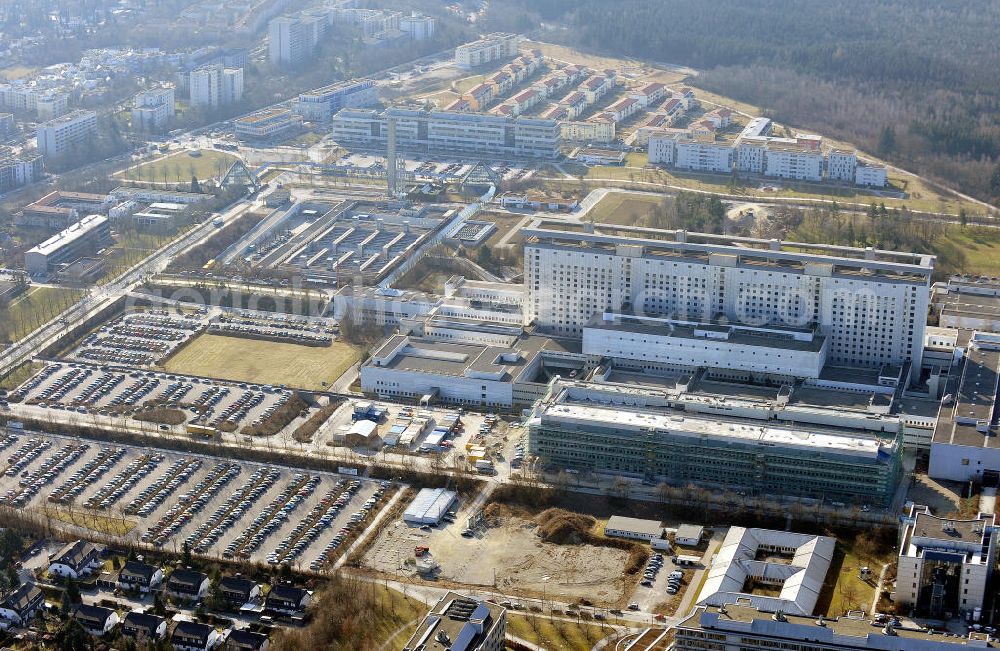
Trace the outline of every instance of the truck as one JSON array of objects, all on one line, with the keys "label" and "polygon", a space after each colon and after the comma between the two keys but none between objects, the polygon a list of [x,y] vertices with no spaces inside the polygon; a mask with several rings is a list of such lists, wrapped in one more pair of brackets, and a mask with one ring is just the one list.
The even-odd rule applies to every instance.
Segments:
[{"label": "truck", "polygon": [[213,438],[218,432],[217,428],[211,426],[192,423],[186,426],[186,431],[193,436],[204,438]]}]

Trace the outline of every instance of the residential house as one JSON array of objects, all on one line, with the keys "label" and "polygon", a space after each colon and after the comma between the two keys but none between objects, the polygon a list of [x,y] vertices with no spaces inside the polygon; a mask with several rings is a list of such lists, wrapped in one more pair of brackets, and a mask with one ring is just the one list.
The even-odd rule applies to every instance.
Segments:
[{"label": "residential house", "polygon": [[65,578],[79,579],[84,576],[88,576],[103,566],[100,557],[102,549],[88,541],[78,540],[66,545],[50,559],[48,570],[49,575]]},{"label": "residential house", "polygon": [[219,583],[219,589],[223,598],[231,608],[237,609],[249,602],[258,600],[261,595],[261,587],[253,581],[237,575],[238,576],[223,576]]},{"label": "residential house", "polygon": [[311,592],[297,587],[279,584],[272,587],[266,598],[264,610],[272,612],[291,615],[302,614],[311,600]]},{"label": "residential house", "polygon": [[269,645],[269,641],[266,635],[246,630],[232,630],[227,637],[225,644],[225,651],[266,651]]},{"label": "residential house", "polygon": [[205,573],[183,568],[178,568],[171,573],[165,584],[165,590],[168,595],[178,600],[191,601],[199,600],[207,594],[209,587],[209,577]]},{"label": "residential house", "polygon": [[218,645],[220,641],[219,633],[211,626],[197,622],[181,621],[176,624],[170,638],[171,644],[176,651],[208,651]]},{"label": "residential house", "polygon": [[92,636],[99,637],[109,633],[120,622],[120,618],[117,612],[111,609],[92,605],[82,604],[77,607],[74,616],[75,620]]},{"label": "residential house", "polygon": [[167,621],[161,617],[136,611],[131,611],[125,615],[121,625],[121,633],[123,637],[131,639],[137,642],[151,642],[164,639],[167,631]]},{"label": "residential house", "polygon": [[145,594],[155,589],[162,583],[163,573],[161,569],[140,561],[127,561],[119,573],[118,588],[127,591],[136,591]]},{"label": "residential house", "polygon": [[29,622],[44,605],[44,596],[41,590],[32,583],[24,583],[5,597],[0,602],[0,619],[9,625],[22,626]]}]

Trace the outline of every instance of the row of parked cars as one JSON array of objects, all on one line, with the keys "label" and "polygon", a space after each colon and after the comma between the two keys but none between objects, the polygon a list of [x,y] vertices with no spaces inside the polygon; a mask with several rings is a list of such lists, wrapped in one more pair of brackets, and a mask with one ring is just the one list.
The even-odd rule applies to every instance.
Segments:
[{"label": "row of parked cars", "polygon": [[89,444],[66,444],[59,449],[38,468],[32,472],[24,471],[19,480],[19,488],[7,491],[0,499],[0,503],[18,508],[26,506],[31,499],[40,492],[43,487],[51,483],[67,468],[84,454],[90,448]]},{"label": "row of parked cars", "polygon": [[202,465],[202,460],[187,458],[175,461],[162,476],[131,500],[124,510],[126,514],[146,517],[153,512],[182,485],[188,481],[191,477]]},{"label": "row of parked cars", "polygon": [[[371,510],[375,508],[389,486],[389,481],[382,481],[371,497],[364,503],[361,509],[353,514],[346,525],[338,533],[325,547],[310,565],[311,571],[319,571],[330,560],[332,555],[339,547],[345,543],[352,530],[366,518]],[[324,518],[330,517],[331,513],[328,511]],[[336,510],[332,514],[336,516]]]},{"label": "row of parked cars", "polygon": [[8,459],[8,466],[4,474],[9,477],[14,477],[18,475],[45,451],[51,447],[52,443],[45,439],[36,437],[30,439],[20,446]]},{"label": "row of parked cars", "polygon": [[56,503],[71,503],[89,486],[97,481],[124,457],[125,452],[123,448],[116,447],[102,446],[97,456],[86,463],[75,472],[49,495],[48,501]]},{"label": "row of parked cars", "polygon": [[245,530],[224,549],[223,558],[247,558],[262,545],[265,539],[276,531],[289,519],[291,515],[315,490],[320,482],[320,477],[297,472],[282,491],[252,522]]},{"label": "row of parked cars", "polygon": [[221,538],[221,536],[248,512],[260,498],[272,488],[280,477],[280,473],[274,468],[260,468],[251,475],[249,482],[241,486],[216,509],[209,518],[195,529],[185,540],[189,548],[198,553],[204,553]]},{"label": "row of parked cars", "polygon": [[96,493],[86,500],[83,506],[93,509],[107,509],[115,504],[141,480],[154,472],[165,457],[159,453],[147,453],[133,460],[99,489]]},{"label": "row of parked cars", "polygon": [[150,542],[156,545],[162,545],[189,522],[232,480],[239,475],[241,468],[239,464],[231,462],[220,462],[213,467],[209,474],[190,491],[179,496],[178,503],[173,506],[141,536],[142,542]]}]

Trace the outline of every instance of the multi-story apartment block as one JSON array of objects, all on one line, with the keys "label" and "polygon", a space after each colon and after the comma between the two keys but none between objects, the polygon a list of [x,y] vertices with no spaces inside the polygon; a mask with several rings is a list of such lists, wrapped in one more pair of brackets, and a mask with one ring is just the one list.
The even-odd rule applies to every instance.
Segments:
[{"label": "multi-story apartment block", "polygon": [[110,226],[108,218],[102,215],[91,215],[29,250],[25,254],[25,269],[32,274],[45,274],[62,264],[72,262],[79,258],[93,253],[111,244]]},{"label": "multi-story apartment block", "polygon": [[0,138],[6,138],[15,134],[16,130],[16,125],[13,114],[9,113],[0,113]]},{"label": "multi-story apartment block", "polygon": [[601,116],[596,116],[588,121],[560,121],[561,138],[566,141],[601,143],[610,143],[615,139],[616,129],[616,123],[610,119],[606,119]]},{"label": "multi-story apartment block", "polygon": [[0,151],[0,193],[37,181],[42,177],[43,169],[42,157],[31,149],[15,155],[8,151]]},{"label": "multi-story apartment block", "polygon": [[958,519],[933,516],[927,506],[913,505],[902,525],[902,532],[893,602],[914,610],[917,616],[941,619],[951,614],[972,614],[983,607],[986,596],[986,587],[996,561],[996,546],[995,516],[981,513],[971,519]]},{"label": "multi-story apartment block", "polygon": [[297,66],[303,63],[317,47],[326,31],[327,23],[325,16],[304,13],[296,16],[283,16],[273,19],[268,26],[268,45],[269,59],[273,64],[287,66]]},{"label": "multi-story apartment block", "polygon": [[465,651],[505,651],[506,609],[494,603],[466,596],[453,592],[448,592],[435,604],[403,648],[415,651],[442,651],[448,649],[461,649]]},{"label": "multi-story apartment block", "polygon": [[833,149],[828,153],[827,160],[827,175],[830,180],[854,183],[855,179],[855,174],[858,162],[856,152],[849,150]]},{"label": "multi-story apartment block", "polygon": [[190,97],[192,106],[205,107],[213,109],[239,102],[243,95],[244,74],[242,68],[227,68],[220,65],[210,65],[197,68],[190,73]]},{"label": "multi-story apartment block", "polygon": [[855,184],[868,187],[885,187],[888,181],[887,176],[887,168],[883,165],[878,165],[864,161],[859,161],[856,168],[855,175]]},{"label": "multi-story apartment block", "polygon": [[406,33],[410,38],[417,41],[431,39],[435,35],[436,25],[436,18],[426,16],[414,11],[408,16],[404,16],[399,19],[399,29]]},{"label": "multi-story apartment block", "polygon": [[765,156],[765,176],[786,179],[813,181],[822,181],[823,157],[821,151],[797,143],[793,144],[777,143],[772,142],[768,144]]},{"label": "multi-story apartment block", "polygon": [[343,109],[332,120],[332,133],[335,140],[345,143],[356,143],[371,146],[384,146],[387,141],[389,118],[396,120],[397,147],[404,150],[462,152],[477,156],[528,158],[556,158],[561,142],[559,124],[553,120],[520,117],[516,118],[477,113],[463,113],[392,108],[382,113],[370,110]]},{"label": "multi-story apartment block", "polygon": [[39,125],[36,134],[37,148],[44,156],[57,158],[70,153],[76,148],[82,146],[95,135],[97,128],[97,117],[95,112],[78,110]]},{"label": "multi-story apartment block", "polygon": [[697,171],[728,173],[732,171],[734,154],[733,148],[731,144],[715,140],[711,137],[683,137],[675,138],[675,149],[674,166],[679,169]]},{"label": "multi-story apartment block", "polygon": [[591,226],[587,232],[571,231],[556,223],[538,220],[522,231],[525,237],[526,320],[553,334],[579,336],[595,316],[611,313],[666,317],[697,323],[711,323],[722,316],[732,323],[762,327],[813,328],[828,339],[827,362],[873,368],[911,363],[915,373],[919,371],[927,316],[929,284],[935,261],[933,256],[857,248],[799,244],[651,229]]},{"label": "multi-story apartment block", "polygon": [[175,98],[174,89],[170,87],[164,87],[147,90],[139,93],[133,98],[133,107],[131,112],[133,129],[139,131],[161,131],[168,127],[173,119],[175,111]]},{"label": "multi-story apartment block", "polygon": [[519,42],[521,37],[515,34],[494,33],[469,43],[458,46],[455,51],[455,63],[459,68],[468,69],[517,56]]},{"label": "multi-story apartment block", "polygon": [[37,115],[40,120],[50,120],[63,115],[69,111],[69,99],[68,94],[60,92],[50,92],[39,95],[36,101],[36,109]]},{"label": "multi-story apartment block", "polygon": [[373,80],[367,79],[356,79],[342,82],[300,94],[293,103],[293,111],[307,121],[327,122],[338,112],[344,108],[360,108],[374,104],[378,99],[377,90]]}]

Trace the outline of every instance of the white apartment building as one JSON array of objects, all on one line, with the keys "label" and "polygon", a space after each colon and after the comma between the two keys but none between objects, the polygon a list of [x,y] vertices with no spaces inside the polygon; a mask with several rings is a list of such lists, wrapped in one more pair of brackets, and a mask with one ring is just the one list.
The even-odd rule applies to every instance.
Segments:
[{"label": "white apartment building", "polygon": [[677,141],[682,132],[676,130],[665,129],[649,134],[647,144],[648,157],[649,163],[653,164],[674,165],[676,159]]},{"label": "white apartment building", "polygon": [[735,165],[738,170],[755,174],[763,174],[765,168],[765,164],[767,149],[767,138],[759,136],[749,136],[747,137],[741,137],[737,142],[735,154]]},{"label": "white apartment building", "polygon": [[197,68],[190,73],[190,97],[192,106],[215,108],[232,104],[242,100],[244,77],[242,68],[227,68],[221,65],[210,65]]},{"label": "white apartment building", "polygon": [[796,144],[777,144],[773,142],[768,144],[765,156],[765,176],[787,179],[813,181],[822,181],[823,156],[821,151]]},{"label": "white apartment building", "polygon": [[733,167],[734,151],[730,143],[684,137],[676,137],[675,142],[675,156],[673,165],[677,168],[685,170],[730,173]]},{"label": "white apartment building", "polygon": [[858,162],[856,152],[845,150],[833,149],[828,153],[827,160],[827,175],[830,180],[839,181],[845,181],[851,183],[855,182],[856,170]]},{"label": "white apartment building", "polygon": [[577,142],[610,143],[615,139],[616,127],[614,120],[596,119],[586,121],[560,121],[561,136],[563,140]]},{"label": "white apartment building", "polygon": [[273,19],[268,26],[268,50],[271,63],[288,66],[296,66],[304,62],[314,50],[318,44],[326,28],[326,21],[324,17],[304,14],[296,16],[283,16]]},{"label": "white apartment building", "polygon": [[699,323],[713,323],[723,316],[729,323],[761,328],[774,326],[813,329],[827,338],[827,361],[832,364],[871,367],[912,362],[913,372],[919,372],[929,299],[928,290],[935,260],[933,256],[865,249],[782,242],[650,229],[588,225],[585,232],[566,230],[557,222],[538,219],[522,231],[525,238],[525,321],[556,335],[581,336],[594,317],[606,312],[663,317]]},{"label": "white apartment building", "polygon": [[169,125],[175,115],[175,98],[174,89],[170,87],[164,87],[147,90],[139,93],[133,98],[133,107],[131,112],[133,129],[139,131],[161,131]]},{"label": "white apartment building", "polygon": [[495,33],[483,37],[475,41],[458,46],[455,51],[455,63],[459,68],[466,69],[474,68],[495,61],[517,57],[519,41],[521,37],[515,34]]},{"label": "white apartment building", "polygon": [[36,103],[36,109],[37,115],[40,120],[50,120],[63,115],[69,111],[69,98],[66,93],[56,92],[50,92],[38,96]]},{"label": "white apartment building", "polygon": [[856,168],[855,175],[855,184],[868,187],[885,187],[887,184],[887,168],[882,165],[878,165],[863,161],[859,161]]},{"label": "white apartment building", "polygon": [[75,147],[80,146],[95,135],[97,127],[97,118],[96,113],[92,111],[77,110],[63,116],[38,125],[36,136],[37,149],[46,157],[59,157],[70,153]]},{"label": "white apartment building", "polygon": [[436,19],[413,11],[410,16],[404,16],[399,19],[399,29],[406,33],[412,40],[426,40],[434,37],[436,26]]},{"label": "white apartment building", "polygon": [[932,515],[928,506],[913,505],[903,525],[903,535],[898,559],[894,602],[914,610],[919,617],[946,618],[947,614],[972,614],[983,606],[986,595],[986,586],[996,560],[996,536],[994,531],[995,519],[993,515],[980,513],[976,518],[959,520]]}]

